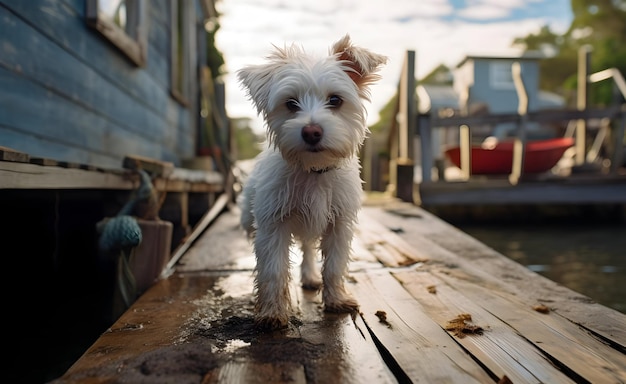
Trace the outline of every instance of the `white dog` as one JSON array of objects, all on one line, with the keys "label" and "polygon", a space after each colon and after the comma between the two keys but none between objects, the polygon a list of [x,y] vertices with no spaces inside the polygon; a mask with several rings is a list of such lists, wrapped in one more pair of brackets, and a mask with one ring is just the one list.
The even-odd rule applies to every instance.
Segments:
[{"label": "white dog", "polygon": [[[300,242],[303,255],[301,270],[302,287],[309,289],[321,289],[325,310],[335,312],[349,312],[358,308],[358,304],[344,288],[344,277],[351,254],[353,231],[361,201],[362,183],[359,173],[358,151],[367,135],[366,116],[363,100],[369,100],[369,85],[380,77],[376,73],[387,58],[352,45],[347,35],[333,45],[329,56],[319,59],[309,56],[298,46],[278,48],[269,56],[266,64],[248,66],[238,71],[238,77],[258,111],[266,120],[268,147],[259,155],[254,169],[245,183],[240,202],[242,212],[241,223],[253,240],[257,264],[255,282],[256,305],[255,310],[257,325],[267,328],[279,328],[287,325],[291,312],[289,287],[290,275],[290,247],[294,239]],[[319,247],[323,261],[321,277],[316,268],[316,254]]]}]

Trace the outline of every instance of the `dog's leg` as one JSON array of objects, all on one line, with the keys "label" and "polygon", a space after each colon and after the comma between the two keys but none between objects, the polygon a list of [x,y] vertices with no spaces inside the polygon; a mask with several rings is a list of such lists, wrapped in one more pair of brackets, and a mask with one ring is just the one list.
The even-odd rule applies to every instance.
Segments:
[{"label": "dog's leg", "polygon": [[358,302],[345,290],[344,283],[344,277],[347,272],[347,268],[350,257],[351,245],[353,234],[352,222],[345,219],[337,217],[335,221],[334,225],[330,225],[322,239],[321,246],[323,261],[322,275],[323,279],[323,291],[322,296],[326,311],[333,312],[350,312],[358,308]]},{"label": "dog's leg", "polygon": [[301,249],[303,254],[303,258],[301,266],[301,281],[303,289],[318,290],[322,287],[322,280],[317,268],[316,263],[317,251],[316,253],[315,241],[309,240],[303,240],[302,242]]},{"label": "dog's leg", "polygon": [[291,233],[285,223],[271,225],[261,225],[257,230],[254,245],[257,262],[255,283],[256,287],[256,303],[255,310],[257,327],[275,329],[287,326],[291,312],[291,303],[289,290],[290,274],[289,250],[291,243]]}]

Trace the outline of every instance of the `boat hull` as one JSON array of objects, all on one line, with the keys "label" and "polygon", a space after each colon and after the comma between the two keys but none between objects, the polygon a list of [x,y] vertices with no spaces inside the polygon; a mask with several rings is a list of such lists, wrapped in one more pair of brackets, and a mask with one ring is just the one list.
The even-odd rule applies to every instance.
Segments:
[{"label": "boat hull", "polygon": [[[524,160],[524,173],[541,173],[549,170],[556,165],[568,148],[574,145],[574,140],[571,138],[557,138],[553,139],[541,140],[527,142]],[[514,141],[498,142],[493,148],[485,148],[478,146],[473,146],[471,152],[471,174],[507,174],[511,172],[512,168]],[[452,163],[456,166],[460,168],[460,147],[456,146],[446,150],[445,153]]]}]

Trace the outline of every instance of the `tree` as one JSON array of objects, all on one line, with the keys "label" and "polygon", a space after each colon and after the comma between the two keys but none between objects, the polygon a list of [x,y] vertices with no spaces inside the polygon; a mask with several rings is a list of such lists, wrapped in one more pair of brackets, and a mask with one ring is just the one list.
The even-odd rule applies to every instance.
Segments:
[{"label": "tree", "polygon": [[234,127],[233,134],[234,132],[235,152],[236,160],[242,160],[251,159],[261,152],[261,145],[264,135],[256,134],[250,126],[250,118],[235,118],[231,120],[231,126]]},{"label": "tree", "polygon": [[[547,58],[540,63],[541,71],[540,88],[561,94],[566,97],[572,106],[575,102],[576,78],[578,62],[578,52],[581,47],[588,45],[592,47],[591,72],[595,72],[609,68],[617,68],[622,74],[626,73],[626,0],[572,0],[571,4],[574,18],[568,31],[562,36],[554,34],[548,26],[544,26],[537,34],[530,34],[525,37],[515,39],[512,45],[521,45],[527,50],[538,50],[549,54]],[[598,106],[603,106],[614,103],[613,86],[610,82],[604,82],[590,87],[590,102]]]},{"label": "tree", "polygon": [[225,62],[222,53],[217,48],[215,44],[215,36],[220,27],[220,23],[216,20],[211,22],[212,28],[208,28],[206,34],[206,43],[207,65],[209,68],[213,79],[216,79],[224,73],[223,66]]}]

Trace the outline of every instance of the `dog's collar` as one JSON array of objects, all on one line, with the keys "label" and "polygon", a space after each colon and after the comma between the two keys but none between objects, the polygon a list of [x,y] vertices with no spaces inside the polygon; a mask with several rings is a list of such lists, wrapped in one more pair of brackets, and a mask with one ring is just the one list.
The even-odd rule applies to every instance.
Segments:
[{"label": "dog's collar", "polygon": [[311,169],[310,173],[311,172],[313,172],[318,174],[322,174],[327,172],[330,171],[337,169],[337,167],[333,167],[328,167],[320,169]]}]

